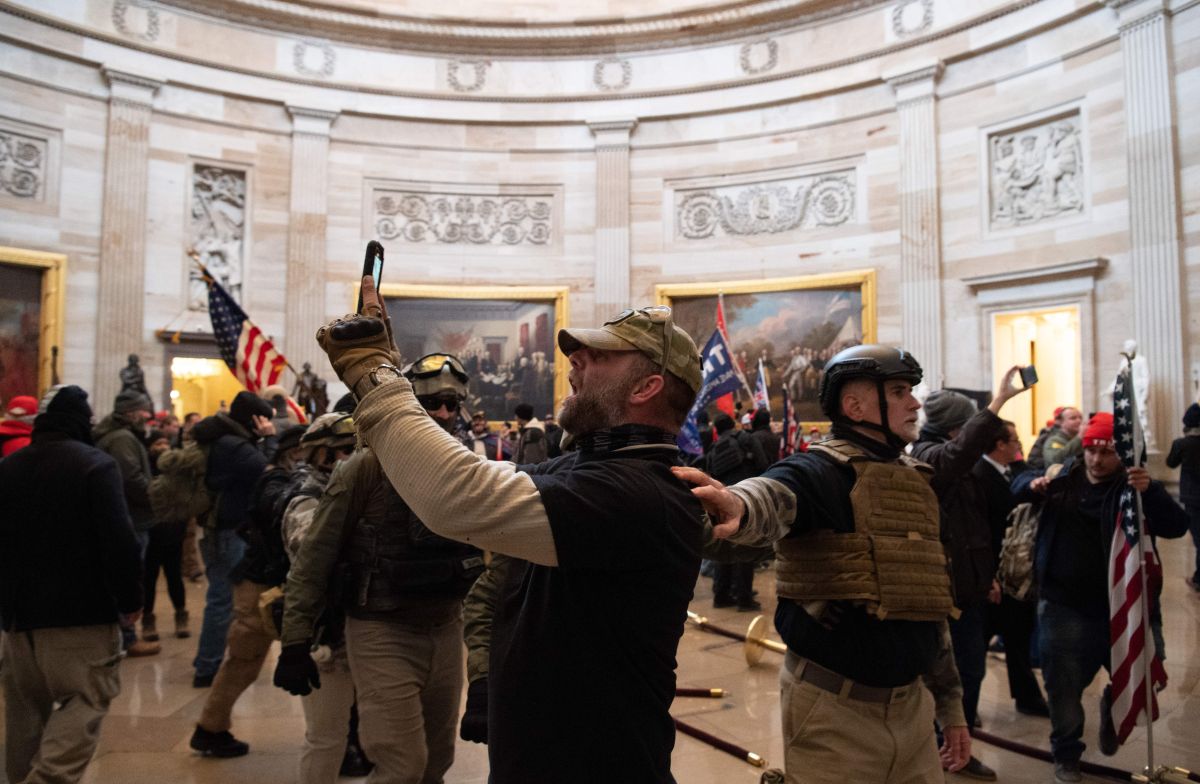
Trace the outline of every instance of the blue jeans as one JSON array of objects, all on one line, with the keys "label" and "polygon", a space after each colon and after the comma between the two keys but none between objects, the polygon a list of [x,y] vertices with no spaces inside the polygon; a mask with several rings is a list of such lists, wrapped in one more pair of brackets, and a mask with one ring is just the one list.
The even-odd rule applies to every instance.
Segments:
[{"label": "blue jeans", "polygon": [[[129,626],[121,625],[122,648],[128,650],[137,640],[136,624],[130,624]],[[145,559],[150,536],[149,529],[145,531],[135,531],[135,539],[139,545],[140,560],[144,570]]]},{"label": "blue jeans", "polygon": [[1040,637],[1040,655],[1051,721],[1051,748],[1055,762],[1078,763],[1085,748],[1082,737],[1086,717],[1081,701],[1083,692],[1101,668],[1110,669],[1110,635],[1108,619],[1089,617],[1068,606],[1041,600],[1038,606]]},{"label": "blue jeans", "polygon": [[233,594],[232,571],[243,558],[246,547],[244,540],[233,530],[209,530],[204,531],[204,537],[200,543],[200,551],[205,564],[208,583],[206,602],[197,653],[193,663],[196,676],[215,676],[221,664],[225,650],[228,630],[232,619]]},{"label": "blue jeans", "polygon": [[968,727],[973,727],[976,718],[982,681],[986,672],[987,639],[985,635],[986,611],[984,604],[975,604],[962,609],[960,617],[956,620],[949,620],[949,629],[953,645],[954,658],[961,680],[963,691],[963,708]]}]

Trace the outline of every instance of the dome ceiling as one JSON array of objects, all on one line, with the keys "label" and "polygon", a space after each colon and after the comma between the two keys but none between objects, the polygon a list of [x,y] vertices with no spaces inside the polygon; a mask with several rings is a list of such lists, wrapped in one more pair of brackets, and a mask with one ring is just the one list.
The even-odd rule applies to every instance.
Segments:
[{"label": "dome ceiling", "polygon": [[881,4],[884,0],[662,0],[360,0],[293,1],[277,0],[158,0],[181,11],[304,36],[419,52],[495,56],[571,55],[667,48],[748,36],[791,27]]}]

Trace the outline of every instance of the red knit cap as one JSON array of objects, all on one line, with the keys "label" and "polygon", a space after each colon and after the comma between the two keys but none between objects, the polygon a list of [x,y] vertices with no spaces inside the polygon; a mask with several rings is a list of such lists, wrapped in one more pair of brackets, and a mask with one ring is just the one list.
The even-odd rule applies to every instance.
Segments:
[{"label": "red knit cap", "polygon": [[38,402],[35,398],[25,395],[19,395],[11,398],[8,403],[6,412],[9,417],[25,417],[37,414]]},{"label": "red knit cap", "polygon": [[1099,412],[1091,417],[1082,435],[1082,444],[1084,448],[1095,446],[1102,447],[1113,445],[1114,423],[1112,414],[1108,412]]}]

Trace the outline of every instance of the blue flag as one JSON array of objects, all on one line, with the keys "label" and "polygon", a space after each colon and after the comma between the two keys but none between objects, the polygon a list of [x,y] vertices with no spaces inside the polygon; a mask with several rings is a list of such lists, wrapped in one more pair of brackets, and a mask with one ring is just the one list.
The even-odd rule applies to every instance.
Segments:
[{"label": "blue flag", "polygon": [[677,440],[679,447],[684,451],[694,455],[703,453],[697,420],[698,413],[706,408],[710,403],[718,398],[741,389],[743,385],[727,343],[719,329],[713,333],[701,354],[703,366],[702,384],[695,402],[682,428]]}]

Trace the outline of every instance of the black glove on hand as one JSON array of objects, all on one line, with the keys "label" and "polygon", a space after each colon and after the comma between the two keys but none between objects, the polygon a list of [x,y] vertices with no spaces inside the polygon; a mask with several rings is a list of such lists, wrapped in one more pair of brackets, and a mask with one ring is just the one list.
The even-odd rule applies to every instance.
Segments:
[{"label": "black glove on hand", "polygon": [[304,696],[310,694],[313,688],[320,688],[320,681],[318,669],[310,654],[310,647],[308,643],[296,643],[282,647],[273,679],[274,685],[296,696]]},{"label": "black glove on hand", "polygon": [[487,744],[487,731],[488,679],[484,677],[471,682],[468,687],[466,704],[460,727],[460,737],[465,741]]}]

